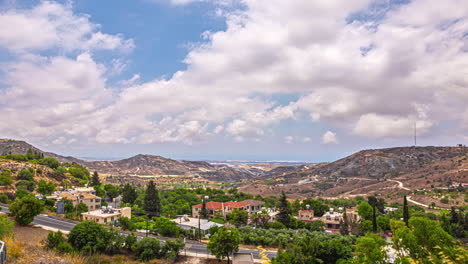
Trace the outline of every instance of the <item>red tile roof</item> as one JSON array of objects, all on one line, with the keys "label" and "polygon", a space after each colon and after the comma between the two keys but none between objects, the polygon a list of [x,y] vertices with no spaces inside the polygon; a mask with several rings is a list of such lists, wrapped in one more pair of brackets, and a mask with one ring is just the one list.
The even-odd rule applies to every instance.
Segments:
[{"label": "red tile roof", "polygon": [[[207,209],[216,210],[221,210],[223,207],[222,203],[218,202],[208,202],[206,203],[206,207]],[[202,204],[196,204],[198,205],[194,205],[193,207],[197,207],[201,208],[202,206]]]},{"label": "red tile roof", "polygon": [[239,208],[247,206],[251,205],[250,204],[245,202],[228,202],[224,203],[224,206],[228,206],[234,208]]},{"label": "red tile roof", "polygon": [[311,212],[312,213],[315,211],[311,210],[300,210],[299,213]]}]

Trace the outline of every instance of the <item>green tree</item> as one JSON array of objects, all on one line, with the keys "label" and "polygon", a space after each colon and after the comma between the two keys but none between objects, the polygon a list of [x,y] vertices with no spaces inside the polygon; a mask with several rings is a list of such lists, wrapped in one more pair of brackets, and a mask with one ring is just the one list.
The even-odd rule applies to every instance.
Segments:
[{"label": "green tree", "polygon": [[357,210],[358,213],[363,219],[368,220],[372,220],[373,213],[373,209],[371,205],[368,203],[366,202],[362,202],[358,205]]},{"label": "green tree", "polygon": [[20,225],[26,225],[30,224],[33,220],[35,216],[36,216],[41,212],[43,205],[38,199],[31,195],[27,195],[19,199],[15,199],[15,201],[11,204],[10,209],[11,214],[15,217],[15,221]]},{"label": "green tree", "polygon": [[21,189],[26,190],[31,192],[34,191],[35,187],[36,184],[32,181],[26,180],[20,180],[14,185],[18,188],[16,189]]},{"label": "green tree", "polygon": [[125,237],[124,244],[125,242],[125,248],[130,249],[132,249],[133,245],[137,243],[137,238],[136,236],[133,232],[131,233]]},{"label": "green tree", "polygon": [[61,231],[56,231],[58,232],[50,232],[44,242],[45,242],[45,247],[48,249],[54,249],[58,247],[61,243],[65,243],[66,241],[66,240]]},{"label": "green tree", "polygon": [[157,238],[153,237],[145,237],[139,242],[133,245],[132,249],[137,257],[140,261],[147,261],[161,257],[161,247],[160,242]]},{"label": "green tree", "polygon": [[314,212],[314,216],[320,217],[324,215],[323,214],[329,210],[329,207],[326,205],[317,200],[311,199],[304,199],[301,205],[302,207],[302,209],[307,209],[308,204],[309,205],[311,210],[315,211]]},{"label": "green tree", "polygon": [[182,230],[178,225],[177,227],[177,223],[168,218],[164,217],[159,217],[154,220],[154,230],[159,234],[163,236],[170,237],[175,237],[179,235],[182,231]]},{"label": "green tree", "polygon": [[11,170],[6,170],[0,173],[0,186],[8,186],[12,184],[13,182],[13,180],[11,176]]},{"label": "green tree", "polygon": [[32,171],[27,169],[23,169],[18,173],[17,178],[19,180],[31,181],[33,180],[33,176],[34,176]]},{"label": "green tree", "polygon": [[403,207],[403,220],[408,227],[409,224],[409,217],[410,219],[408,204],[406,195],[404,196]]},{"label": "green tree", "polygon": [[376,206],[373,206],[372,209],[372,222],[373,232],[377,232],[378,228],[377,223],[376,210]]},{"label": "green tree", "polygon": [[73,177],[80,179],[87,180],[88,180],[90,175],[88,169],[83,166],[76,163],[73,163],[69,166],[68,171]]},{"label": "green tree", "polygon": [[91,186],[97,186],[101,184],[100,181],[100,179],[97,171],[94,171],[93,174],[91,182]]},{"label": "green tree", "polygon": [[244,226],[242,225],[247,225],[248,219],[248,215],[247,211],[243,210],[236,209],[232,210],[232,212],[227,215],[227,219],[229,222],[237,227]]},{"label": "green tree", "polygon": [[286,196],[284,192],[282,192],[282,194],[280,198],[278,207],[279,211],[278,215],[277,216],[277,221],[281,223],[287,227],[290,227],[291,225],[291,220],[290,216],[291,212]]},{"label": "green tree", "polygon": [[202,205],[200,213],[200,217],[203,219],[208,219],[208,211],[206,207],[206,200],[204,197],[202,200]]},{"label": "green tree", "polygon": [[43,165],[47,166],[53,169],[55,169],[59,167],[60,166],[60,162],[53,158],[49,157],[48,158],[44,158],[37,160],[37,163]]},{"label": "green tree", "polygon": [[179,253],[185,246],[181,238],[179,238],[175,240],[166,240],[166,242],[162,248],[162,252],[163,252],[165,258],[173,258],[173,259],[177,258],[177,257]]},{"label": "green tree", "polygon": [[241,241],[241,237],[239,232],[236,228],[232,227],[231,228],[221,227],[214,235],[210,236],[210,240],[207,245],[207,250],[211,252],[218,259],[222,259],[227,258],[229,264],[230,260],[230,256],[235,252],[239,251],[239,245]]},{"label": "green tree", "polygon": [[9,220],[9,218],[5,215],[0,215],[0,239],[5,236],[11,234],[13,230],[14,224],[13,222]]},{"label": "green tree", "polygon": [[340,233],[343,235],[349,235],[349,226],[348,217],[345,209],[343,213],[343,219],[344,220],[340,221]]},{"label": "green tree", "polygon": [[153,181],[149,181],[145,194],[144,199],[144,207],[146,214],[146,215],[159,217],[161,212],[161,204],[158,190],[157,190],[155,185]]},{"label": "green tree", "polygon": [[353,262],[357,264],[368,264],[385,263],[384,261],[386,257],[386,251],[383,250],[383,248],[386,244],[385,240],[378,235],[371,233],[367,233],[366,235],[357,239],[356,250],[356,257]]},{"label": "green tree", "polygon": [[122,202],[127,203],[133,205],[138,195],[134,187],[127,183],[123,188],[122,191]]},{"label": "green tree", "polygon": [[115,186],[111,184],[106,184],[104,187],[106,193],[110,200],[112,200],[117,197],[120,193],[120,190]]},{"label": "green tree", "polygon": [[5,204],[9,203],[9,199],[7,195],[5,194],[0,194],[0,203],[4,203]]},{"label": "green tree", "polygon": [[390,224],[394,236],[392,240],[393,242],[393,246],[397,251],[400,261],[408,260],[408,258],[424,263],[441,263],[441,253],[451,252],[456,247],[452,237],[446,232],[443,229],[438,222],[429,219],[424,217],[412,217],[409,221],[409,227],[402,221],[391,220]]},{"label": "green tree", "polygon": [[118,220],[118,221],[120,225],[123,230],[133,231],[136,230],[136,227],[134,223],[129,218],[125,217],[120,217]]},{"label": "green tree", "polygon": [[87,205],[81,202],[76,206],[75,211],[76,211],[79,216],[81,213],[88,212],[88,208]]},{"label": "green tree", "polygon": [[40,180],[38,184],[37,191],[39,193],[43,195],[48,195],[55,191],[56,188],[54,183],[50,181],[46,182],[45,180]]},{"label": "green tree", "polygon": [[76,249],[84,252],[91,253],[101,252],[104,251],[106,246],[110,241],[108,241],[109,235],[107,230],[101,225],[97,223],[89,221],[83,221],[85,222],[78,223],[70,232],[68,236],[68,242]]},{"label": "green tree", "polygon": [[325,230],[325,223],[322,221],[318,220],[316,221],[310,222],[305,225],[305,228],[309,230],[310,231],[315,232],[313,231],[320,232],[324,232]]}]

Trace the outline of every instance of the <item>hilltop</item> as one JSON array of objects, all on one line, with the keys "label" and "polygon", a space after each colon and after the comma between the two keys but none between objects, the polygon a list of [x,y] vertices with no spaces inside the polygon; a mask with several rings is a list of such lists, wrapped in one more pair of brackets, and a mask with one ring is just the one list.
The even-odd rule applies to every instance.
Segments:
[{"label": "hilltop", "polygon": [[68,156],[64,156],[50,152],[43,151],[28,143],[24,141],[15,140],[9,139],[0,139],[0,155],[13,154],[25,154],[29,151],[33,151],[36,152],[41,153],[46,157],[51,157],[56,159],[61,162],[70,163],[74,162],[82,165],[86,161],[72,157]]},{"label": "hilltop", "polygon": [[90,170],[104,174],[115,175],[161,176],[178,176],[201,177],[214,181],[229,182],[236,182],[254,177],[258,175],[246,169],[230,167],[225,165],[213,165],[207,162],[201,161],[180,161],[153,155],[145,155],[141,154],[125,159],[114,161],[85,161],[77,158],[64,156],[50,152],[44,151],[24,141],[20,141],[8,139],[0,139],[0,155],[5,154],[25,154],[30,151],[41,153],[46,157],[52,157],[63,163],[76,163],[86,167]]},{"label": "hilltop", "polygon": [[318,196],[334,197],[339,196],[349,196],[366,194],[397,193],[403,191],[396,183],[388,180],[399,180],[410,189],[444,187],[453,182],[468,183],[468,163],[467,159],[468,147],[430,147],[402,147],[381,149],[363,150],[342,159],[333,162],[318,164],[313,166],[307,165],[296,167],[292,171],[290,167],[284,171],[279,170],[275,175],[274,170],[269,173],[268,177],[264,177],[255,184],[250,184],[241,188],[242,191],[262,195],[273,195],[284,191],[297,197]]},{"label": "hilltop", "polygon": [[233,182],[248,178],[252,176],[250,173],[225,166],[214,166],[207,162],[201,161],[180,161],[153,155],[145,155],[141,154],[130,158],[114,161],[104,161],[84,162],[84,165],[88,167],[91,170],[95,170],[101,173],[116,175],[128,175],[151,176],[185,176],[202,177],[217,181],[224,181]]}]

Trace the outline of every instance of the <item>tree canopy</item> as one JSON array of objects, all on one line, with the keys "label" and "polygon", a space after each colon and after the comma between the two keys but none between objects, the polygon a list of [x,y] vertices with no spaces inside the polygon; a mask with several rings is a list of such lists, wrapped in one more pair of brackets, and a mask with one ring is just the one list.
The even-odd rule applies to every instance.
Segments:
[{"label": "tree canopy", "polygon": [[10,207],[10,211],[15,218],[15,221],[20,225],[27,225],[31,223],[36,215],[37,215],[41,212],[43,205],[41,202],[32,195],[29,194],[22,197],[23,198],[18,198],[12,203]]},{"label": "tree canopy", "polygon": [[159,217],[161,213],[161,205],[160,200],[159,193],[153,181],[150,181],[147,186],[144,199],[144,207],[145,211],[148,216],[154,216]]},{"label": "tree canopy", "polygon": [[207,249],[214,255],[219,259],[227,258],[229,264],[230,257],[233,253],[239,251],[239,245],[241,241],[241,237],[239,232],[236,228],[232,227],[231,228],[221,227],[216,233],[210,236],[210,240],[207,245]]}]

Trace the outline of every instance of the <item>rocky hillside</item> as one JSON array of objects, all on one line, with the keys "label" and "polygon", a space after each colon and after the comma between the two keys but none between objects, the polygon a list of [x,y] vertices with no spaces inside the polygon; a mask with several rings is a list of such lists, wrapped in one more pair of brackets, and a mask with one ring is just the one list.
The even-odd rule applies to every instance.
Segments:
[{"label": "rocky hillside", "polygon": [[306,177],[315,175],[330,178],[350,178],[354,177],[361,178],[373,178],[377,179],[386,176],[394,176],[405,172],[422,168],[428,164],[436,161],[447,160],[468,152],[468,148],[462,147],[399,147],[392,148],[369,150],[364,150],[334,162],[319,164],[315,166],[301,166],[292,171],[287,171],[271,176],[290,178]]},{"label": "rocky hillside", "polygon": [[70,163],[75,162],[81,164],[85,161],[72,157],[68,157],[59,155],[51,152],[47,152],[43,151],[24,141],[20,141],[8,139],[0,139],[0,155],[13,154],[26,154],[30,150],[44,154],[44,157],[51,157],[56,159],[61,162]]},{"label": "rocky hillside", "polygon": [[163,176],[167,175],[172,176],[199,176],[213,180],[224,181],[229,181],[229,182],[242,180],[251,176],[249,173],[222,166],[214,166],[206,162],[200,161],[179,161],[165,158],[160,156],[146,155],[138,155],[130,158],[116,161],[104,161],[86,162],[85,165],[91,170],[95,170],[101,173],[116,175],[128,175],[151,176]]},{"label": "rocky hillside", "polygon": [[[347,197],[355,195],[384,194],[391,194],[424,188],[429,189],[445,187],[451,183],[468,183],[468,148],[464,147],[400,147],[394,148],[361,151],[334,162],[300,166],[291,171],[291,169],[273,171],[267,178],[262,177],[259,181],[242,186],[241,191],[265,196],[278,194],[284,191],[291,195],[303,198],[312,196],[329,197]],[[405,188],[400,187],[398,182],[402,182]]]},{"label": "rocky hillside", "polygon": [[159,176],[164,175],[168,175],[202,177],[211,180],[217,181],[234,182],[253,177],[255,175],[247,170],[234,168],[223,166],[216,166],[204,161],[179,161],[166,158],[160,156],[148,155],[139,155],[126,159],[115,161],[96,161],[90,162],[72,157],[66,157],[53,153],[43,151],[23,141],[19,141],[6,139],[0,139],[0,155],[5,154],[25,154],[30,150],[37,152],[43,153],[45,157],[51,157],[55,158],[61,162],[75,162],[88,168],[92,171],[97,171],[104,174],[119,175]]},{"label": "rocky hillside", "polygon": [[13,181],[12,184],[5,186],[0,186],[0,193],[8,193],[16,191],[16,184],[21,181],[17,177],[18,173],[23,170],[28,170],[32,172],[33,176],[33,181],[37,183],[41,180],[51,181],[55,183],[55,184],[59,184],[62,178],[57,177],[57,174],[53,170],[46,166],[41,165],[28,162],[22,162],[4,159],[0,159],[0,174],[8,170]]}]

